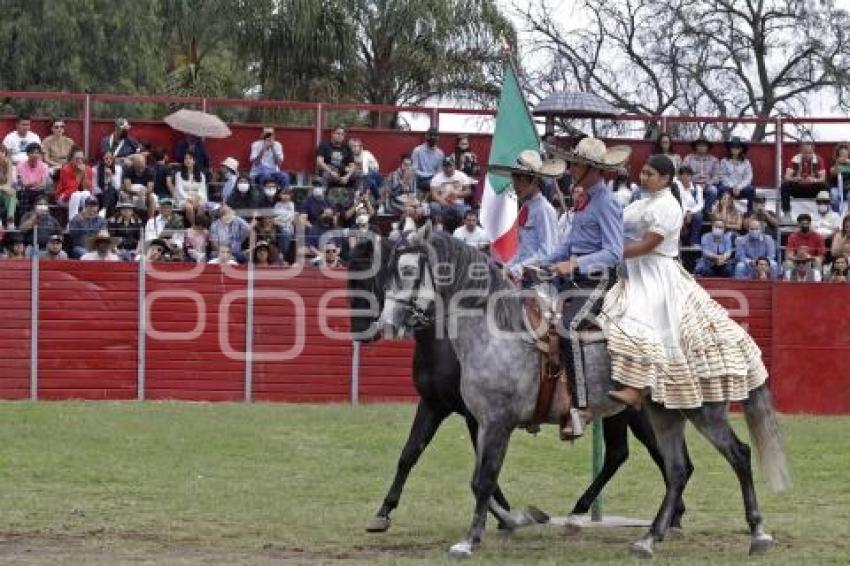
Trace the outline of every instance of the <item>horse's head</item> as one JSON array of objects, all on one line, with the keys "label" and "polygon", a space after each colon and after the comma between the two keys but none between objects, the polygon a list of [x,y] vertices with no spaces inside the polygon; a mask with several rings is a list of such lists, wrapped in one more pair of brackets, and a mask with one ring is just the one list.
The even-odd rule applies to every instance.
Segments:
[{"label": "horse's head", "polygon": [[384,297],[383,283],[389,246],[383,238],[371,238],[359,242],[351,251],[348,272],[348,292],[351,311],[350,319],[351,331],[353,338],[358,341],[368,342],[379,338],[377,321],[383,307]]},{"label": "horse's head", "polygon": [[433,255],[430,241],[433,236],[430,222],[428,222],[418,230],[406,233],[392,248],[388,257],[386,275],[383,286],[384,294],[383,306],[379,322],[386,335],[397,338],[402,337],[408,332],[434,324],[436,305],[436,300],[433,270]]}]

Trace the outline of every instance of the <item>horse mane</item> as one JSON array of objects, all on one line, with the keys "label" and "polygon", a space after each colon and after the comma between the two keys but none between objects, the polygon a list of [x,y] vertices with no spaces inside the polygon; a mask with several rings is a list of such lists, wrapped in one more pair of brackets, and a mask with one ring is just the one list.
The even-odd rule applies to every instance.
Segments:
[{"label": "horse mane", "polygon": [[[465,308],[474,309],[491,310],[493,319],[502,331],[520,331],[524,329],[521,297],[514,293],[501,293],[497,299],[489,300],[495,292],[514,290],[513,286],[504,279],[500,268],[495,265],[486,254],[454,237],[443,232],[433,232],[428,243],[435,257],[429,259],[440,264],[452,266],[452,277],[443,277],[435,270],[435,286],[440,293],[447,297],[462,291],[481,291],[461,300],[458,304]],[[471,276],[476,273],[486,273],[487,277]]]}]

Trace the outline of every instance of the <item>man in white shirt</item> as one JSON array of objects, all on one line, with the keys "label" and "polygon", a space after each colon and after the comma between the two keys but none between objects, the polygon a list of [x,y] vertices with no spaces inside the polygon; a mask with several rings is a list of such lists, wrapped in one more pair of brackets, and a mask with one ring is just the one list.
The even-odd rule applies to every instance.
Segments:
[{"label": "man in white shirt", "polygon": [[354,162],[358,167],[358,173],[364,177],[370,192],[374,200],[378,201],[380,197],[379,190],[383,180],[379,172],[379,163],[373,154],[368,150],[364,148],[362,140],[358,138],[350,138],[348,143]]},{"label": "man in white shirt", "polygon": [[478,216],[475,211],[470,210],[465,213],[463,225],[456,228],[453,233],[453,237],[463,241],[466,244],[479,249],[485,249],[489,244],[489,239],[486,234],[485,230],[478,225]]},{"label": "man in white shirt", "polygon": [[262,139],[252,142],[250,154],[251,169],[250,176],[252,183],[262,186],[269,180],[274,180],[277,185],[283,188],[288,187],[290,182],[289,175],[280,169],[284,159],[283,145],[275,139],[275,130],[271,127],[264,127],[262,134]]},{"label": "man in white shirt", "polygon": [[15,165],[19,164],[27,159],[26,148],[31,143],[41,144],[41,139],[38,135],[31,131],[31,121],[29,115],[22,114],[17,117],[16,125],[16,129],[6,135],[3,141],[3,145],[7,148],[9,157]]},{"label": "man in white shirt", "polygon": [[453,157],[445,157],[443,162],[441,171],[434,175],[430,182],[431,192],[431,201],[430,205],[431,215],[443,217],[452,215],[456,215],[458,220],[462,218],[469,208],[464,199],[472,197],[475,180],[470,179],[466,174],[456,169]]},{"label": "man in white shirt", "polygon": [[118,244],[120,239],[111,237],[108,230],[102,230],[90,238],[88,245],[89,252],[83,255],[80,259],[82,261],[120,261],[120,257],[113,251]]},{"label": "man in white shirt", "polygon": [[682,242],[695,246],[700,246],[703,223],[703,213],[705,204],[702,186],[693,183],[693,171],[690,166],[682,165],[678,172],[678,178],[674,181],[677,185],[680,195],[684,215],[682,230]]},{"label": "man in white shirt", "polygon": [[841,227],[841,218],[839,214],[831,209],[831,201],[829,191],[822,190],[816,196],[817,213],[812,214],[811,229],[825,239],[832,237]]}]

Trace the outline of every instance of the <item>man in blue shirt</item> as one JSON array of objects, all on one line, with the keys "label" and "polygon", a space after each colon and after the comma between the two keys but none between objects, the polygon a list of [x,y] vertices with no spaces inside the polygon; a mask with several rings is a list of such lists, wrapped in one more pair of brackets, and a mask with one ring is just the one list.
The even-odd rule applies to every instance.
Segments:
[{"label": "man in blue shirt", "polygon": [[735,245],[736,249],[735,254],[735,278],[748,279],[753,278],[755,265],[760,257],[769,259],[771,275],[776,275],[778,270],[775,243],[771,235],[764,233],[762,222],[752,217],[748,222],[748,234],[737,238]]},{"label": "man in blue shirt", "polygon": [[[561,332],[561,349],[573,382],[574,405],[584,410],[587,406],[584,372],[581,362],[581,345],[578,332],[596,317],[605,295],[616,279],[615,269],[623,258],[623,230],[622,209],[602,177],[602,171],[615,171],[626,162],[632,150],[624,145],[607,149],[603,141],[587,136],[571,151],[564,153],[553,147],[551,151],[568,163],[570,176],[575,180],[573,218],[570,232],[552,253],[542,258],[543,264],[554,264],[553,269],[561,278],[561,289],[569,300],[564,307]],[[573,437],[582,435],[581,421],[573,418],[572,428],[562,428],[562,437]]]},{"label": "man in blue shirt", "polygon": [[732,275],[734,262],[732,258],[733,254],[733,246],[731,233],[726,232],[723,220],[717,220],[713,223],[711,232],[702,235],[701,240],[702,255],[695,266],[695,274],[702,276],[730,277]]},{"label": "man in blue shirt", "polygon": [[491,172],[498,175],[510,175],[513,187],[521,206],[518,217],[518,249],[515,256],[505,265],[509,272],[516,280],[523,276],[523,268],[528,265],[541,263],[541,259],[554,251],[558,238],[558,219],[553,207],[540,191],[543,178],[555,178],[561,175],[566,167],[561,159],[542,160],[538,152],[533,150],[525,150],[519,154],[514,164],[510,166],[495,165],[490,167]]},{"label": "man in blue shirt", "polygon": [[439,134],[437,128],[431,128],[427,131],[426,138],[426,142],[416,147],[411,154],[411,158],[416,177],[417,190],[422,191],[430,191],[430,181],[440,169],[444,158],[444,153],[437,145]]}]

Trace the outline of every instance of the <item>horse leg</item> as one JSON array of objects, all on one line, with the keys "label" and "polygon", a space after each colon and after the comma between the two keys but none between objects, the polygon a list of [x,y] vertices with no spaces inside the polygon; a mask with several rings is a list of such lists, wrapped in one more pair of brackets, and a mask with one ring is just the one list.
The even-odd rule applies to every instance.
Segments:
[{"label": "horse leg", "polygon": [[420,400],[417,409],[408,438],[398,459],[396,474],[380,508],[376,514],[368,523],[366,528],[367,532],[384,532],[390,528],[390,514],[398,505],[404,485],[411,470],[416,464],[424,449],[428,446],[436,432],[447,415],[444,411],[437,410],[424,400]]},{"label": "horse leg", "polygon": [[684,488],[687,475],[687,465],[684,448],[684,428],[686,421],[684,416],[679,410],[667,410],[662,406],[647,401],[646,410],[664,463],[666,492],[660,508],[647,534],[632,544],[632,551],[640,557],[653,557],[653,542],[664,540],[678,501]]},{"label": "horse leg", "polygon": [[749,446],[739,439],[727,420],[727,405],[723,403],[705,404],[701,409],[688,412],[688,417],[699,430],[725,458],[733,469],[739,481],[742,493],[746,519],[750,530],[751,537],[750,554],[760,554],[766,552],[774,543],[772,536],[765,532],[762,518],[758,505],[753,481],[751,463],[751,452]]},{"label": "horse leg", "polygon": [[488,506],[497,484],[498,478],[506,453],[511,431],[511,427],[503,422],[496,421],[488,424],[480,425],[476,453],[476,463],[472,486],[476,501],[471,524],[466,536],[460,541],[452,546],[449,551],[450,555],[457,558],[465,558],[471,556],[474,548],[479,545],[485,528]]},{"label": "horse leg", "polygon": [[[645,411],[628,408],[620,414],[628,415],[628,426],[637,440],[646,448],[650,456],[659,469],[667,486],[667,479],[662,456],[660,452],[647,415]],[[681,520],[686,510],[683,498],[680,494],[670,525],[678,533],[681,529]],[[686,465],[685,485],[692,474],[693,468],[686,446],[684,446]]]},{"label": "horse leg", "polygon": [[627,429],[628,415],[628,410],[603,419],[602,422],[605,450],[603,466],[591,484],[576,502],[568,519],[568,523],[573,516],[586,514],[600,493],[622,465],[627,461],[629,455]]}]

